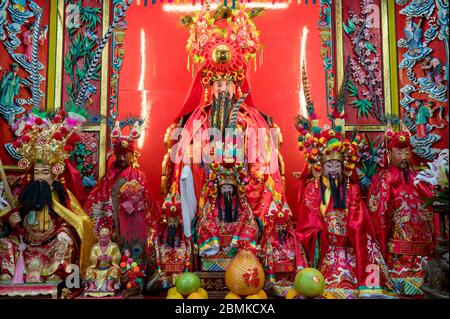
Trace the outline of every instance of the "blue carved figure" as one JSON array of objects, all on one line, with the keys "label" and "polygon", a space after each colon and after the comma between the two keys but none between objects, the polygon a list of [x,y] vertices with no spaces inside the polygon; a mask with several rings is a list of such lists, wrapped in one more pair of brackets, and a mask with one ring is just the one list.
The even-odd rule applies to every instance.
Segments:
[{"label": "blue carved figure", "polygon": [[420,19],[418,24],[414,23],[411,17],[407,17],[405,26],[404,30],[407,44],[408,44],[408,53],[414,56],[420,54],[423,50],[422,35],[423,37],[423,27],[422,29],[423,18]]}]

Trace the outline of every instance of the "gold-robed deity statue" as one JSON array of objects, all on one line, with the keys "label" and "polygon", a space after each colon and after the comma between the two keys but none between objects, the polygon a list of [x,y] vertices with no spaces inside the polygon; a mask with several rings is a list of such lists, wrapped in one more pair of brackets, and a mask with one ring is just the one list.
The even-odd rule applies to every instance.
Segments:
[{"label": "gold-robed deity statue", "polygon": [[115,243],[111,241],[111,234],[109,228],[101,228],[99,232],[99,242],[92,247],[89,259],[89,265],[86,270],[85,278],[87,285],[84,295],[97,297],[112,296],[120,289],[120,284],[121,270],[119,265],[121,260],[121,255],[119,246]]},{"label": "gold-robed deity statue", "polygon": [[10,228],[0,237],[0,279],[2,284],[13,287],[23,283],[58,283],[68,275],[67,266],[73,264],[79,265],[82,273],[84,271],[90,248],[95,240],[90,220],[70,190],[63,175],[70,153],[79,140],[77,133],[84,119],[76,113],[60,111],[53,115],[31,112],[19,121],[16,133],[18,137],[14,145],[23,158],[17,164],[26,171],[25,178],[26,182],[18,198],[19,208],[1,211],[0,220]]}]

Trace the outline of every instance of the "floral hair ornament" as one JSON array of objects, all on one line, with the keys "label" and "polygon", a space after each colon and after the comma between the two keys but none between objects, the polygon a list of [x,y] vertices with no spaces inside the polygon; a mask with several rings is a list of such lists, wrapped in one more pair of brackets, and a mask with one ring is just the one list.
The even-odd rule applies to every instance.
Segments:
[{"label": "floral hair ornament", "polygon": [[324,125],[323,129],[319,127],[316,120],[311,121],[300,115],[297,116],[298,144],[299,150],[303,152],[306,160],[310,165],[313,175],[317,177],[321,174],[323,163],[332,160],[337,160],[343,163],[344,173],[349,177],[355,169],[359,158],[358,146],[360,139],[359,135],[356,135],[353,141],[346,139],[343,131],[343,127],[340,122],[340,119],[336,119],[334,128],[332,130],[328,125]]},{"label": "floral hair ornament", "polygon": [[388,121],[385,133],[386,144],[388,149],[397,148],[398,148],[402,149],[411,147],[410,139],[411,135],[410,131],[407,128],[402,120],[400,120],[400,132],[394,132],[391,122]]},{"label": "floral hair ornament", "polygon": [[64,161],[69,158],[75,146],[80,140],[79,133],[83,125],[86,121],[86,116],[85,112],[78,112],[74,109],[67,112],[63,110],[59,110],[53,115],[33,109],[30,113],[18,120],[15,125],[15,134],[17,138],[13,145],[14,147],[22,157],[19,161],[18,166],[23,169],[27,169],[37,163],[49,165],[52,167],[52,172],[56,175],[63,173],[65,166]]}]

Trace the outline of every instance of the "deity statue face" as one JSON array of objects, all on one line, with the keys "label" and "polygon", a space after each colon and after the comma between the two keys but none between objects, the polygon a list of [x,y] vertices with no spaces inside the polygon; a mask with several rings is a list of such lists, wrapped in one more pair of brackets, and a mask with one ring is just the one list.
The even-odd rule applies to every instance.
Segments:
[{"label": "deity statue face", "polygon": [[107,246],[109,244],[110,240],[110,235],[109,231],[104,231],[103,228],[100,232],[99,237],[99,242],[100,246]]},{"label": "deity statue face", "polygon": [[44,181],[48,183],[50,185],[52,185],[54,180],[56,179],[54,174],[52,173],[51,166],[47,164],[35,164],[34,167],[34,181]]},{"label": "deity statue face", "polygon": [[236,86],[234,82],[231,80],[221,79],[214,82],[213,83],[211,87],[212,93],[212,95],[216,98],[218,98],[219,93],[227,93],[231,98],[234,94]]},{"label": "deity statue face", "polygon": [[116,164],[118,168],[123,169],[124,169],[130,166],[132,156],[130,152],[124,152],[126,153],[122,153],[116,154]]},{"label": "deity statue face", "polygon": [[392,148],[390,152],[390,157],[392,165],[393,165],[403,170],[404,170],[408,169],[411,161],[412,155],[411,149],[409,147],[405,148]]},{"label": "deity statue face", "polygon": [[333,159],[334,160],[329,160],[324,163],[323,166],[322,171],[322,175],[328,178],[332,177],[330,178],[336,179],[340,177],[342,173],[342,164],[339,160]]},{"label": "deity statue face", "polygon": [[220,186],[220,188],[222,195],[232,193],[233,191],[233,185],[229,184],[224,184]]}]

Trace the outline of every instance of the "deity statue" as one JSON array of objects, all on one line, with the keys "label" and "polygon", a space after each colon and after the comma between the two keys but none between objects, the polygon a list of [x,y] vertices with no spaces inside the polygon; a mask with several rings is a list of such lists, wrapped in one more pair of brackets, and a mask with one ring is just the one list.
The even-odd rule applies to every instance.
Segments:
[{"label": "deity statue", "polygon": [[122,252],[129,250],[134,260],[144,269],[147,263],[147,256],[149,245],[152,241],[153,231],[152,225],[156,218],[157,210],[148,192],[147,182],[144,174],[140,169],[137,161],[138,153],[135,149],[135,141],[140,135],[140,128],[143,122],[137,119],[133,124],[129,135],[123,135],[120,123],[116,122],[111,134],[115,159],[109,167],[107,172],[90,192],[84,207],[94,224],[95,231],[99,231],[100,225],[107,225],[112,231],[112,240],[118,244]]},{"label": "deity statue", "polygon": [[20,83],[20,79],[18,73],[19,69],[19,65],[16,63],[12,63],[11,67],[11,71],[5,74],[2,79],[0,83],[0,105],[6,108],[12,108],[14,105],[14,99],[19,93]]},{"label": "deity statue", "polygon": [[403,295],[421,295],[422,291],[418,288],[422,285],[424,275],[422,267],[422,260],[425,260],[433,254],[437,236],[438,222],[431,211],[423,207],[423,198],[432,198],[432,190],[430,186],[422,182],[414,184],[414,179],[417,174],[412,167],[412,151],[410,141],[410,133],[402,123],[400,132],[394,132],[389,125],[385,134],[387,146],[389,153],[390,163],[387,168],[380,171],[372,178],[371,187],[367,196],[367,201],[369,212],[375,228],[377,239],[379,243],[397,293]]},{"label": "deity statue", "polygon": [[121,255],[119,246],[115,243],[111,241],[111,231],[105,227],[100,229],[98,233],[99,239],[98,243],[92,247],[89,259],[89,265],[86,270],[85,277],[87,284],[84,295],[88,295],[98,297],[102,297],[110,295],[114,296],[116,292],[120,289],[120,285],[121,269],[119,265],[121,261]]},{"label": "deity statue", "polygon": [[[177,121],[167,129],[165,141],[168,151],[163,161],[162,193],[165,197],[163,208],[163,220],[167,222],[166,216],[178,214],[178,224],[187,247],[192,246],[192,229],[196,229],[199,236],[193,250],[199,253],[202,260],[218,258],[217,263],[211,262],[211,269],[222,270],[220,257],[231,242],[220,240],[239,236],[248,231],[248,241],[258,243],[256,219],[262,220],[272,202],[285,204],[283,180],[283,161],[278,149],[281,139],[281,133],[270,117],[263,114],[254,107],[246,75],[249,63],[256,55],[260,47],[257,29],[253,21],[254,15],[246,13],[243,8],[233,9],[221,5],[213,14],[206,3],[201,12],[183,19],[190,28],[190,35],[187,46],[190,61],[199,65]],[[210,189],[203,193],[204,187],[210,182],[211,164],[224,168],[228,162],[245,163],[245,169],[248,180],[245,185],[217,187],[217,193],[213,195]],[[237,213],[236,217],[231,214],[231,222],[218,219],[220,215],[225,218],[224,211],[219,212],[219,208],[225,210],[224,203],[225,199]],[[235,219],[250,218],[239,228],[234,227]],[[216,228],[208,229],[206,220],[213,221]],[[211,240],[212,246],[207,249],[207,240]],[[200,269],[206,264],[201,261]],[[189,264],[192,270],[196,265]],[[187,251],[186,256],[193,253]]]},{"label": "deity statue", "polygon": [[249,181],[247,174],[245,165],[241,163],[229,162],[231,163],[220,163],[214,162],[209,165],[207,179],[199,201],[199,213],[196,225],[196,243],[201,261],[200,270],[205,271],[211,271],[210,266],[212,256],[216,260],[220,259],[222,261],[214,263],[216,271],[218,266],[224,271],[236,253],[238,248],[238,241],[247,242],[247,246],[256,250],[256,246],[262,230],[262,224],[258,222],[247,200],[246,193],[246,186]]},{"label": "deity statue", "polygon": [[299,148],[305,151],[306,164],[312,176],[305,184],[302,198],[298,212],[296,229],[297,235],[306,250],[313,267],[319,269],[325,278],[325,293],[336,298],[379,297],[394,297],[393,286],[387,272],[387,268],[380,250],[378,246],[372,224],[360,192],[355,169],[358,161],[358,140],[350,141],[346,139],[341,125],[337,125],[332,129],[325,125],[323,129],[319,127],[317,118],[311,121],[299,115],[297,127],[300,133],[299,142]]},{"label": "deity statue", "polygon": [[292,220],[292,212],[287,204],[279,205],[272,203],[270,208],[265,217],[265,225],[260,244],[261,248],[261,259],[266,271],[266,283],[265,288],[268,293],[275,296],[284,297],[288,291],[294,284],[296,273],[302,269],[308,267],[307,255],[296,235]]},{"label": "deity statue", "polygon": [[22,158],[17,165],[27,171],[24,186],[18,197],[19,208],[8,211],[3,211],[0,216],[2,223],[8,223],[10,229],[6,235],[0,239],[1,281],[7,284],[58,282],[68,275],[65,268],[71,264],[79,265],[80,271],[84,272],[89,256],[90,248],[94,242],[94,236],[91,222],[68,187],[65,178],[61,177],[66,167],[65,162],[79,139],[78,132],[82,123],[78,114],[68,113],[67,117],[65,111],[59,111],[56,115],[44,117],[42,113],[30,113],[19,121],[16,133],[18,139],[13,143]]}]

